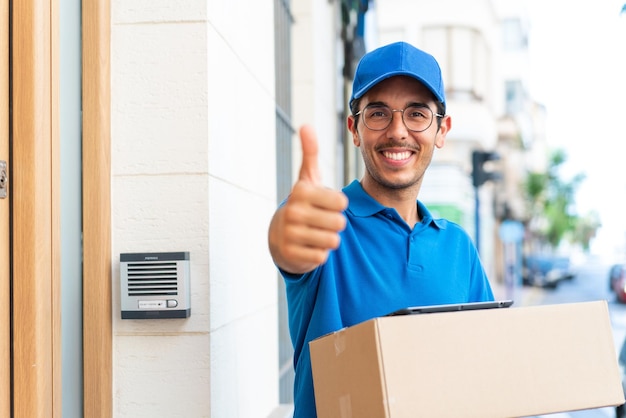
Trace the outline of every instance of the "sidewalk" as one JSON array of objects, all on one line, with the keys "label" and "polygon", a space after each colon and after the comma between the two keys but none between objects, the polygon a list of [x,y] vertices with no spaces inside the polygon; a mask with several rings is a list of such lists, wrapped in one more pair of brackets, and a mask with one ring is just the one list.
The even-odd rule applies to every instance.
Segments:
[{"label": "sidewalk", "polygon": [[536,287],[522,286],[521,285],[512,290],[506,288],[503,283],[493,282],[491,284],[495,299],[498,300],[513,299],[514,303],[513,307],[532,306],[540,304],[542,300],[542,295],[543,293],[541,289]]},{"label": "sidewalk", "polygon": [[533,417],[532,418],[615,418],[615,408],[607,407],[603,408],[587,410],[570,412],[558,413],[552,414]]}]

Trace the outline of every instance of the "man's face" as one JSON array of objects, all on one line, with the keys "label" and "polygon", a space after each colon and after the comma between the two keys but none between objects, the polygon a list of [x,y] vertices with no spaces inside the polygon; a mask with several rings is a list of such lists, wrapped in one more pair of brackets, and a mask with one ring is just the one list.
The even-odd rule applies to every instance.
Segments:
[{"label": "man's face", "polygon": [[[435,116],[430,126],[422,132],[415,132],[408,129],[404,123],[401,112],[392,112],[393,117],[388,127],[382,130],[370,130],[364,123],[362,113],[358,117],[358,124],[353,116],[348,117],[348,127],[352,133],[354,145],[361,149],[366,171],[363,181],[365,189],[414,189],[418,191],[425,171],[431,161],[435,147],[440,148],[444,145],[445,136],[450,128],[450,117],[443,117],[440,129]],[[432,94],[425,86],[413,78],[402,76],[395,76],[379,83],[364,95],[359,106],[360,111],[371,105],[385,105],[392,109],[402,110],[411,105],[427,106],[435,115],[438,112]]]}]

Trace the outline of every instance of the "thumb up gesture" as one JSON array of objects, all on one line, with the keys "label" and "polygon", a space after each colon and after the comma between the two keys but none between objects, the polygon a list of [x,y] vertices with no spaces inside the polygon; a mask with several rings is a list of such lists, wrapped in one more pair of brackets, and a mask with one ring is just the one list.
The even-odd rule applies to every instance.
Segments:
[{"label": "thumb up gesture", "polygon": [[270,252],[274,261],[282,270],[294,274],[301,274],[312,270],[326,261],[330,251],[337,248],[340,242],[339,232],[345,228],[346,221],[342,211],[347,208],[348,200],[344,193],[326,188],[322,185],[318,161],[318,144],[313,128],[305,125],[299,130],[302,148],[302,160],[299,176],[285,204],[277,210],[270,224],[268,235],[268,241]]}]

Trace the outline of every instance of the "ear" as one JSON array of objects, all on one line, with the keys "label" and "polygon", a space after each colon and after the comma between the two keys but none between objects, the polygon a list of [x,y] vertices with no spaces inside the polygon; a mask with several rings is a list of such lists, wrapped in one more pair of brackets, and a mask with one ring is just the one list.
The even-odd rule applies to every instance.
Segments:
[{"label": "ear", "polygon": [[444,146],[447,133],[451,130],[451,118],[449,115],[445,115],[442,120],[439,128],[436,135],[435,141],[435,145],[437,148],[441,148]]},{"label": "ear", "polygon": [[351,133],[353,138],[353,142],[356,147],[360,147],[360,139],[357,130],[355,117],[353,115],[349,115],[347,118],[347,127],[348,129]]}]

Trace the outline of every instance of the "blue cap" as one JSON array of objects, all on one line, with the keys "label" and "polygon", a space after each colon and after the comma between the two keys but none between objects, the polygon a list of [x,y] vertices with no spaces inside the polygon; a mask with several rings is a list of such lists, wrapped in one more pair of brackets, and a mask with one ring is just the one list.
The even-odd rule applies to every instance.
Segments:
[{"label": "blue cap", "polygon": [[364,55],[357,66],[353,83],[353,91],[349,103],[351,107],[354,100],[361,98],[367,91],[380,82],[391,77],[401,75],[413,77],[425,85],[445,107],[445,98],[443,81],[441,71],[438,63],[433,56],[405,42],[397,42],[376,49]]}]

